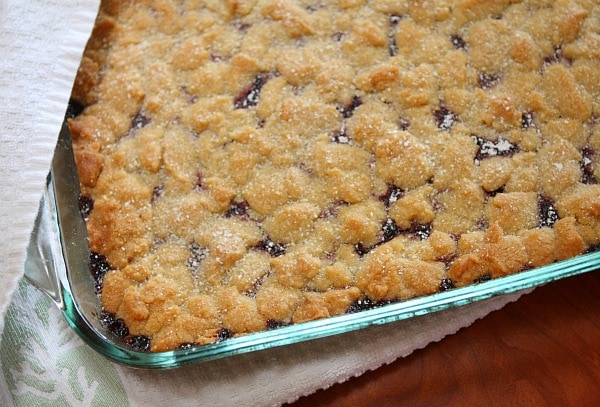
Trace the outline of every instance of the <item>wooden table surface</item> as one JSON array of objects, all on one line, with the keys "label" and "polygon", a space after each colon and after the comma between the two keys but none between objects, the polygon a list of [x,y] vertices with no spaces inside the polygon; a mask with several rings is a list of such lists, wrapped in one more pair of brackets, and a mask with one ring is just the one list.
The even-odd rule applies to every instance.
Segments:
[{"label": "wooden table surface", "polygon": [[298,400],[292,407],[335,406],[502,406],[600,406],[600,270],[554,282],[542,287],[452,335],[405,358],[354,379]]}]

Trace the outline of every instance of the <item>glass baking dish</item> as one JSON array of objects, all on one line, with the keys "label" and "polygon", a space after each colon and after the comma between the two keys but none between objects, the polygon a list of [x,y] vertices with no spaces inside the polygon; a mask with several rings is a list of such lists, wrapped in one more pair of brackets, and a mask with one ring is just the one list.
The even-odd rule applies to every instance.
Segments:
[{"label": "glass baking dish", "polygon": [[79,187],[68,128],[65,122],[61,130],[52,166],[32,234],[25,266],[25,276],[28,281],[48,295],[61,310],[66,320],[88,345],[112,361],[133,367],[152,369],[174,368],[189,363],[197,363],[278,346],[282,346],[352,331],[414,317],[530,288],[560,279],[600,268],[600,250],[565,261],[464,287],[390,304],[372,309],[241,336],[211,344],[167,352],[145,353],[129,349],[103,325],[100,318],[101,306],[95,291],[95,282],[89,270],[89,253],[85,224],[79,210]]}]

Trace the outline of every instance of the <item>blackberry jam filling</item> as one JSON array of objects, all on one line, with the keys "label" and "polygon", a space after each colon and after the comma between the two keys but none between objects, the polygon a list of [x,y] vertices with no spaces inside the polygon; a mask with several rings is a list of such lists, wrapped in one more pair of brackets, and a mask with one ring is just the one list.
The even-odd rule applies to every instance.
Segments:
[{"label": "blackberry jam filling", "polygon": [[151,204],[155,204],[157,200],[157,199],[161,197],[164,191],[164,185],[154,186],[151,200]]},{"label": "blackberry jam filling", "polygon": [[237,109],[249,108],[249,107],[258,105],[259,100],[260,92],[262,88],[266,83],[274,75],[267,73],[259,73],[254,79],[251,85],[244,89],[234,100],[234,107]]},{"label": "blackberry jam filling", "polygon": [[455,49],[462,49],[462,50],[466,49],[467,44],[466,43],[462,37],[458,35],[452,35],[450,39],[452,44],[453,45]]},{"label": "blackberry jam filling", "polygon": [[521,130],[525,130],[533,126],[534,125],[533,121],[533,117],[531,112],[526,112],[522,114],[521,123]]},{"label": "blackberry jam filling", "polygon": [[81,195],[78,200],[78,205],[79,211],[84,219],[87,219],[93,209],[94,203],[93,199],[90,197],[85,195]]},{"label": "blackberry jam filling", "polygon": [[151,120],[142,109],[133,117],[131,124],[132,131],[133,130],[137,130],[146,126],[150,123]]},{"label": "blackberry jam filling", "polygon": [[344,144],[348,144],[350,143],[350,139],[345,132],[346,131],[341,131],[334,133],[331,137],[331,141],[335,143]]},{"label": "blackberry jam filling", "polygon": [[432,230],[431,224],[419,224],[415,222],[412,223],[409,229],[401,230],[393,220],[388,218],[382,225],[379,235],[379,240],[375,245],[367,246],[360,242],[353,246],[357,254],[362,257],[377,247],[391,240],[401,234],[407,235],[414,239],[423,240],[428,238]]},{"label": "blackberry jam filling", "polygon": [[487,218],[483,217],[479,219],[478,219],[476,223],[476,226],[478,230],[486,230],[489,226],[489,222]]},{"label": "blackberry jam filling", "polygon": [[444,131],[448,131],[458,119],[458,116],[454,113],[446,108],[442,106],[437,110],[433,112],[434,118],[436,125],[440,130]]},{"label": "blackberry jam filling", "polygon": [[249,217],[248,212],[250,207],[247,201],[235,201],[231,203],[231,204],[225,216],[228,217],[238,217],[244,219],[248,219]]},{"label": "blackberry jam filling", "polygon": [[361,257],[367,254],[373,248],[364,246],[362,243],[359,243],[354,246],[354,247],[357,254]]},{"label": "blackberry jam filling", "polygon": [[113,314],[109,313],[104,310],[102,310],[99,318],[101,323],[113,334],[118,337],[122,339],[126,338],[129,334],[129,331],[123,319],[117,317]]},{"label": "blackberry jam filling", "polygon": [[384,203],[386,207],[388,207],[399,199],[404,195],[404,191],[396,186],[397,185],[390,184],[385,194],[379,198]]},{"label": "blackberry jam filling", "polygon": [[593,245],[588,248],[587,253],[591,253],[598,252],[600,251],[600,244],[596,244],[598,245]]},{"label": "blackberry jam filling", "polygon": [[440,283],[439,290],[441,292],[442,292],[455,288],[455,284],[454,283],[451,279],[447,278],[443,278]]},{"label": "blackberry jam filling", "polygon": [[190,93],[187,87],[185,86],[181,86],[180,89],[182,93],[186,96],[186,100],[187,104],[191,104],[190,105],[195,103],[198,101],[198,97]]},{"label": "blackberry jam filling", "polygon": [[398,126],[401,130],[405,131],[406,130],[410,127],[410,121],[407,119],[403,117],[400,117],[398,120]]},{"label": "blackberry jam filling", "polygon": [[208,253],[208,249],[199,245],[195,242],[192,242],[189,246],[190,257],[189,256],[186,264],[188,268],[193,274],[197,272],[200,265],[203,260],[207,257]]},{"label": "blackberry jam filling", "polygon": [[145,352],[149,351],[150,347],[150,340],[147,336],[141,335],[136,335],[138,336],[125,337],[125,343],[130,346],[133,350],[141,352]]},{"label": "blackberry jam filling", "polygon": [[269,273],[267,273],[258,278],[257,280],[253,282],[251,287],[245,291],[245,295],[246,295],[251,298],[254,298],[256,294],[262,285],[264,281],[268,276]]},{"label": "blackberry jam filling", "polygon": [[498,194],[506,192],[504,186],[502,186],[497,189],[492,191],[484,191],[485,200],[486,202],[490,199],[489,198],[495,197]]},{"label": "blackberry jam filling", "polygon": [[548,65],[552,64],[561,63],[563,62],[569,65],[572,63],[572,60],[564,56],[562,47],[560,46],[555,46],[552,54],[545,57],[543,61],[544,61],[544,65]]},{"label": "blackberry jam filling", "polygon": [[268,320],[267,323],[267,329],[271,330],[276,329],[287,326],[291,325],[290,324],[282,321],[270,320]]},{"label": "blackberry jam filling", "polygon": [[493,74],[484,73],[480,73],[478,77],[478,86],[483,89],[489,89],[493,87],[501,80],[500,76]]},{"label": "blackberry jam filling", "polygon": [[398,47],[396,41],[395,35],[395,30],[398,24],[401,19],[401,17],[397,15],[391,15],[389,19],[391,28],[388,37],[389,47],[388,45],[389,51],[389,55],[393,57],[393,56],[397,55],[398,51]]},{"label": "blackberry jam filling", "polygon": [[203,175],[201,171],[197,171],[196,176],[196,183],[193,189],[199,191],[204,189],[204,185],[203,183],[204,179]]},{"label": "blackberry jam filling", "polygon": [[475,283],[482,283],[488,281],[489,281],[492,279],[491,275],[487,274],[480,276],[475,279],[474,282]]},{"label": "blackberry jam filling", "polygon": [[593,161],[592,157],[594,156],[594,150],[589,147],[584,147],[581,152],[582,156],[582,160],[580,165],[582,174],[581,182],[585,184],[596,184],[597,181],[594,175],[594,170]]},{"label": "blackberry jam filling", "polygon": [[387,221],[383,224],[382,231],[382,236],[383,242],[386,242],[391,240],[399,234],[400,232],[395,222],[391,219],[387,219]]},{"label": "blackberry jam filling", "polygon": [[354,110],[363,104],[362,100],[358,95],[354,95],[352,99],[348,104],[344,106],[338,107],[338,111],[340,111],[340,112],[345,119],[350,118],[353,114]]},{"label": "blackberry jam filling", "polygon": [[233,332],[225,328],[221,328],[217,333],[215,341],[217,343],[233,337]]},{"label": "blackberry jam filling", "polygon": [[236,19],[233,24],[235,28],[239,31],[243,33],[247,33],[247,32],[251,26],[250,24],[244,23],[238,19]]},{"label": "blackberry jam filling", "polygon": [[338,201],[333,204],[327,208],[325,208],[319,216],[320,219],[328,219],[333,218],[337,216],[341,207],[347,205],[347,203],[342,201]]},{"label": "blackberry jam filling", "polygon": [[405,232],[409,235],[419,240],[424,240],[428,238],[432,232],[432,228],[431,224],[420,224],[412,221],[410,229]]},{"label": "blackberry jam filling", "polygon": [[391,300],[376,302],[367,297],[362,297],[357,300],[349,306],[345,313],[349,314],[359,312],[372,309],[392,303],[396,301]]},{"label": "blackberry jam filling", "polygon": [[538,202],[539,222],[538,220],[539,227],[552,227],[559,219],[558,213],[554,206],[554,202],[549,198],[545,196],[541,195],[538,198]]},{"label": "blackberry jam filling", "polygon": [[78,116],[82,113],[85,108],[85,106],[80,102],[76,100],[70,98],[65,115],[66,120],[67,119],[72,119]]},{"label": "blackberry jam filling", "polygon": [[103,277],[111,268],[111,267],[106,257],[100,253],[92,252],[90,255],[89,264],[89,268],[92,275],[97,283],[101,283]]},{"label": "blackberry jam filling", "polygon": [[507,140],[500,137],[497,141],[490,141],[475,135],[472,136],[476,142],[479,148],[475,158],[478,161],[491,157],[500,156],[506,156],[511,155],[519,151],[518,147]]},{"label": "blackberry jam filling", "polygon": [[277,243],[267,238],[259,244],[258,249],[266,251],[271,257],[277,257],[286,254],[286,248],[284,244]]},{"label": "blackberry jam filling", "polygon": [[189,342],[187,343],[183,343],[180,345],[179,345],[178,349],[183,350],[187,350],[199,345],[197,343]]}]

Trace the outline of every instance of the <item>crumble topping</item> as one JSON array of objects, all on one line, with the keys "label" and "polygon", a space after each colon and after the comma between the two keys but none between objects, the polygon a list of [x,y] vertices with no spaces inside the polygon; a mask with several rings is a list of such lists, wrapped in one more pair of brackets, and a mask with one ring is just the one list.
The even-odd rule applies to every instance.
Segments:
[{"label": "crumble topping", "polygon": [[250,0],[162,0],[128,1],[104,0],[72,90],[73,105],[82,106],[69,120],[82,192],[82,213],[86,218],[92,255],[91,263],[109,328],[138,350],[163,351],[219,341],[230,337],[336,315],[495,278],[576,256],[600,246],[600,4],[590,0],[532,1]]}]

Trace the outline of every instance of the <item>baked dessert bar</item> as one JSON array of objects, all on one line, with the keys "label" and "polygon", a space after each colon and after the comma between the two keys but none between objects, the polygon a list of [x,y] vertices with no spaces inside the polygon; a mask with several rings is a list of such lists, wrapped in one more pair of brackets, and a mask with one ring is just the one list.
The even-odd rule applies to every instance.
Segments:
[{"label": "baked dessert bar", "polygon": [[600,245],[600,3],[590,0],[532,1],[440,0],[423,1],[361,0],[162,0],[128,1],[104,0],[73,89],[69,121],[81,185],[81,208],[88,228],[92,267],[108,327],[137,350],[163,351],[209,343],[244,334],[360,310],[502,276],[576,256]]}]

